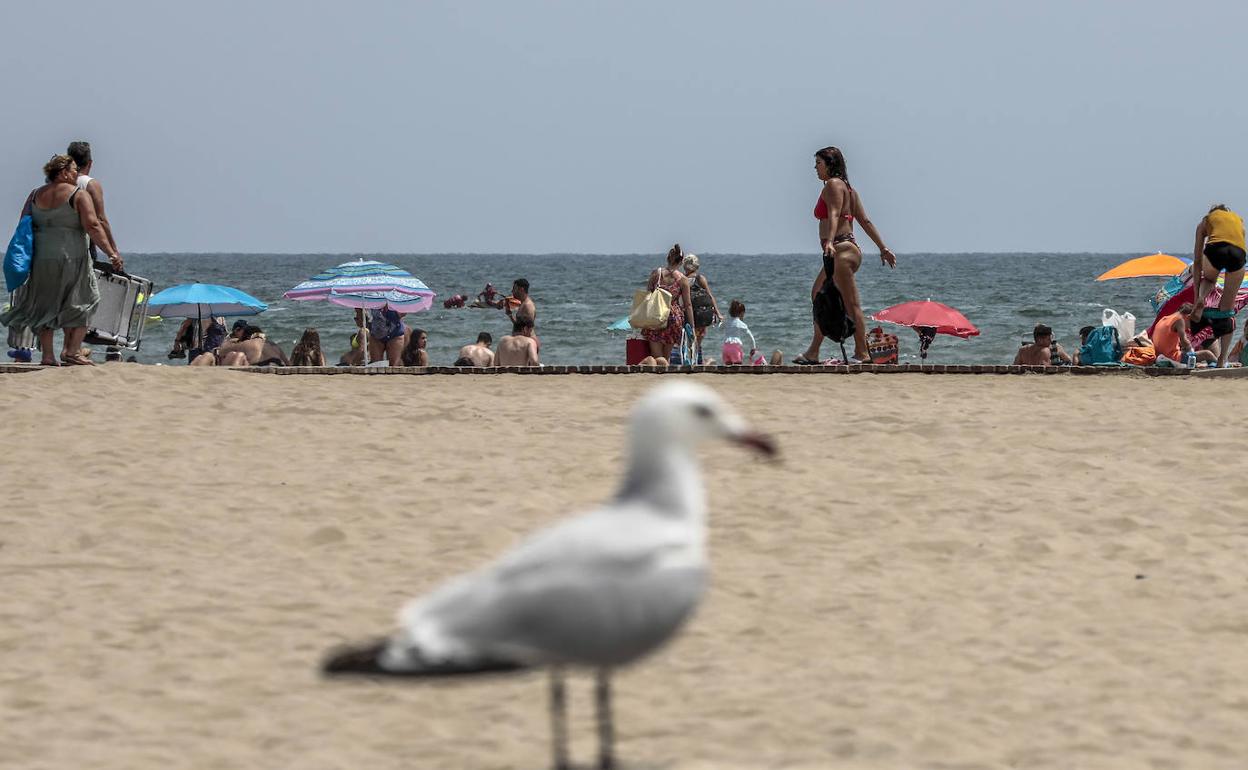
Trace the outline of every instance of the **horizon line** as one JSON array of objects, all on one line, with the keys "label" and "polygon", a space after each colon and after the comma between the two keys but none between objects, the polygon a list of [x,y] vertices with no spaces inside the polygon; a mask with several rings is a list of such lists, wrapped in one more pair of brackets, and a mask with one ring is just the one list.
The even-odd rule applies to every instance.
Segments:
[{"label": "horizon line", "polygon": [[[535,252],[477,252],[471,251],[449,252],[403,252],[369,251],[336,252],[296,251],[172,251],[157,250],[128,252],[136,256],[316,256],[339,257],[421,257],[494,256],[558,257],[575,256],[604,257],[653,257],[659,252],[587,252],[565,251]],[[1164,252],[1156,250],[1127,250],[1123,251],[915,251],[895,252],[900,256],[1044,256],[1141,255],[1146,256]],[[812,252],[725,252],[708,250],[699,253],[718,257],[729,256],[783,257],[792,256],[819,256]],[[1164,253],[1183,254],[1183,249],[1174,252],[1165,249]],[[876,251],[864,251],[863,254],[876,254]]]}]

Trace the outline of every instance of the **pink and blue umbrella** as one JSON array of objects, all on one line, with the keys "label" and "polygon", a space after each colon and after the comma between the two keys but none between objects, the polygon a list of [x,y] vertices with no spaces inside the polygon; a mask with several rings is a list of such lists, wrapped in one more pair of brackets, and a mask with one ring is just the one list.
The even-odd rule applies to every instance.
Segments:
[{"label": "pink and blue umbrella", "polygon": [[341,264],[321,273],[285,292],[284,297],[294,300],[324,300],[347,307],[369,309],[388,307],[392,310],[406,313],[422,311],[430,308],[436,295],[427,285],[406,271],[394,265],[362,259]]}]

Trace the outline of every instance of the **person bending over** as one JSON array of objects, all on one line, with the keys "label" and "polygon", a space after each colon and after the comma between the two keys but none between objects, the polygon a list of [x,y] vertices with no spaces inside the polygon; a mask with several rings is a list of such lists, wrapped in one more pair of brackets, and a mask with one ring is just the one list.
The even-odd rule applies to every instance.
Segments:
[{"label": "person bending over", "polygon": [[512,334],[503,337],[500,341],[495,359],[495,365],[500,367],[511,366],[541,366],[536,341],[533,337],[533,322],[525,317],[514,321]]},{"label": "person bending over", "polygon": [[[1210,317],[1228,317],[1233,315],[1234,300],[1244,277],[1246,261],[1245,240],[1245,226],[1242,218],[1223,204],[1215,204],[1198,223],[1193,258],[1192,273],[1197,282],[1195,298],[1191,321],[1197,324],[1206,314]],[[1217,313],[1210,313],[1204,306],[1204,300],[1215,286],[1219,275],[1225,271],[1225,281]]]}]

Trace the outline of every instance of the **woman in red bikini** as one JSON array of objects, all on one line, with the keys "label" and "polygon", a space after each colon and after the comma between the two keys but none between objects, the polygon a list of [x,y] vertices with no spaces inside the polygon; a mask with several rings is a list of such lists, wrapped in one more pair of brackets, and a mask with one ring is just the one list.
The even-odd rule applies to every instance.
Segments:
[{"label": "woman in red bikini", "polygon": [[[854,354],[850,363],[870,363],[865,321],[854,276],[861,265],[862,255],[853,235],[853,225],[855,218],[879,248],[881,263],[895,268],[896,255],[884,245],[881,235],[867,216],[859,195],[849,184],[844,156],[837,147],[825,147],[815,153],[815,169],[824,186],[814,210],[824,258],[833,260],[833,281],[843,297],[847,312],[856,324]],[[811,346],[793,361],[798,364],[818,364],[823,335],[816,323]],[[826,271],[821,269],[812,288],[812,301],[826,279]]]}]

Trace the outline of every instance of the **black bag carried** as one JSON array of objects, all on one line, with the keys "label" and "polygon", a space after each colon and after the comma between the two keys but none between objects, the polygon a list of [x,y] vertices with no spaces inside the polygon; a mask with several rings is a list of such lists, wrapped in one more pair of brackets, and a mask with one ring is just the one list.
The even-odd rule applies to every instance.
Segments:
[{"label": "black bag carried", "polygon": [[815,322],[824,336],[841,344],[843,360],[849,360],[845,354],[844,341],[853,337],[856,329],[855,321],[848,315],[842,295],[833,282],[831,260],[825,258],[825,282],[815,296],[813,303],[813,313]]},{"label": "black bag carried", "polygon": [[714,309],[709,295],[696,278],[690,279],[690,299],[694,317],[693,321],[696,328],[706,328],[712,326],[714,318]]}]

